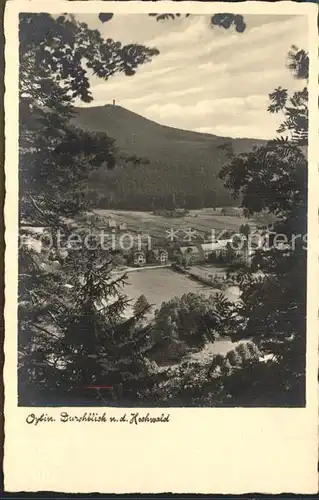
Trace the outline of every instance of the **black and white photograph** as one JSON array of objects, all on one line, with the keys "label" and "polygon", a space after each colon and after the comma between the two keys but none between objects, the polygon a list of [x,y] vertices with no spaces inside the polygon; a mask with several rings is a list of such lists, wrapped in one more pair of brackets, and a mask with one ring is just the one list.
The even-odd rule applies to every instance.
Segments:
[{"label": "black and white photograph", "polygon": [[308,17],[299,15],[150,13],[19,13],[19,257],[18,310],[18,406],[184,407],[305,407],[306,337],[308,142]]},{"label": "black and white photograph", "polygon": [[317,6],[298,2],[108,2],[16,0],[7,3],[5,18],[5,244],[5,343],[4,347],[5,423],[4,489],[9,492],[109,493],[263,494],[312,494],[318,490],[318,233],[318,103]]}]

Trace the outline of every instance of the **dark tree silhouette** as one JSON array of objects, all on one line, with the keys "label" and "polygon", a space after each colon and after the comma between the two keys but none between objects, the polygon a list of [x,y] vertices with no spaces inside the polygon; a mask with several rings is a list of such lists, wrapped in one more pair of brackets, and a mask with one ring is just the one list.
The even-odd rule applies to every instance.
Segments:
[{"label": "dark tree silhouette", "polygon": [[[113,140],[104,134],[92,134],[77,129],[69,124],[75,97],[89,103],[92,98],[85,64],[98,76],[106,80],[114,74],[122,72],[129,76],[134,75],[137,68],[158,54],[157,50],[138,45],[125,45],[110,39],[104,40],[97,30],[90,30],[85,23],[78,23],[71,14],[55,18],[47,14],[28,14],[20,14],[20,217],[21,225],[43,226],[51,243],[51,254],[60,254],[59,230],[68,244],[65,257],[54,265],[42,254],[36,253],[34,246],[22,245],[19,256],[19,404],[35,405],[76,399],[84,404],[97,398],[96,391],[88,389],[86,394],[84,387],[96,384],[111,386],[108,400],[121,398],[140,399],[143,383],[145,391],[150,374],[143,355],[144,349],[148,343],[146,330],[135,327],[142,313],[125,320],[123,315],[127,302],[122,290],[124,276],[117,279],[111,279],[113,263],[110,255],[99,247],[94,251],[88,249],[86,243],[75,249],[68,239],[73,233],[74,227],[66,220],[90,207],[85,193],[89,172],[105,163],[109,169],[115,166],[116,147]],[[93,239],[94,223],[91,229]]]},{"label": "dark tree silhouette", "polygon": [[[301,93],[287,101],[288,92],[280,89],[270,95],[271,103],[270,112],[281,110],[286,118],[280,130],[288,130],[292,133],[289,138],[279,138],[250,153],[236,156],[222,169],[221,176],[225,181],[225,185],[233,192],[234,196],[241,196],[243,206],[247,215],[253,215],[264,210],[276,216],[276,222],[271,226],[272,236],[269,243],[257,251],[252,263],[258,261],[258,266],[265,274],[259,278],[248,272],[243,283],[242,302],[238,312],[245,320],[242,330],[235,338],[244,337],[252,338],[263,353],[268,355],[272,359],[266,365],[263,377],[259,379],[251,374],[252,393],[264,394],[264,404],[274,404],[302,406],[305,401],[306,296],[306,260],[307,254],[305,237],[307,233],[307,153],[306,148],[308,132],[307,117],[307,91],[306,87]],[[289,54],[289,63],[297,78],[307,79],[308,74],[305,70],[307,55],[304,51],[295,50]],[[259,395],[257,401],[263,401],[263,397]]]}]

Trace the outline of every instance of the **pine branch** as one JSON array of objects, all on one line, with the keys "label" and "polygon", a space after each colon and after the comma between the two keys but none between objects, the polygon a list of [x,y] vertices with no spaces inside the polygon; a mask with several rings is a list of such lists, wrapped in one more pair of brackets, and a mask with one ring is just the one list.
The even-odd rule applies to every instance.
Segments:
[{"label": "pine branch", "polygon": [[54,334],[53,332],[50,332],[46,329],[44,327],[40,326],[37,324],[33,322],[31,322],[32,325],[39,330],[47,334],[48,336],[56,338],[59,338],[59,336]]}]

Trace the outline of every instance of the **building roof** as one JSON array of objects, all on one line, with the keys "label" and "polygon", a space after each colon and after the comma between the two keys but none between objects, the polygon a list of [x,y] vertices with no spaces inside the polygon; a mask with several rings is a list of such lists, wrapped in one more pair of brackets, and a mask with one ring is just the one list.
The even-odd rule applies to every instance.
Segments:
[{"label": "building roof", "polygon": [[167,255],[168,251],[166,249],[162,248],[157,248],[153,249],[153,252],[157,254],[160,253],[166,253]]},{"label": "building roof", "polygon": [[215,242],[205,243],[201,244],[202,250],[205,252],[210,251],[214,252],[213,251],[225,249],[227,245],[231,240],[222,240]]},{"label": "building roof", "polygon": [[134,255],[136,255],[141,254],[145,256],[145,251],[142,249],[133,248],[132,251]]}]

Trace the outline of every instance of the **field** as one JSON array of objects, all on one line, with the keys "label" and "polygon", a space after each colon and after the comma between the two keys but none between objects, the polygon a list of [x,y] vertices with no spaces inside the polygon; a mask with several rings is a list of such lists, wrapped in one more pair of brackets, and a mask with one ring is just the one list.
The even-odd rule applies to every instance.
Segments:
[{"label": "field", "polygon": [[175,296],[181,296],[186,293],[191,292],[198,293],[202,293],[208,296],[214,292],[214,290],[190,279],[183,275],[175,272],[167,268],[162,269],[146,270],[134,272],[128,274],[128,280],[129,284],[125,286],[124,292],[131,298],[135,300],[141,295],[145,295],[149,303],[154,306],[154,309],[160,307],[161,303],[170,299]]},{"label": "field", "polygon": [[[203,285],[171,270],[167,269],[142,270],[128,274],[128,278],[129,284],[125,286],[124,291],[129,297],[135,301],[140,295],[145,295],[148,301],[153,307],[150,316],[154,313],[155,309],[159,308],[162,302],[167,301],[175,296],[179,297],[186,293],[194,292],[195,293],[201,293],[208,296],[220,291]],[[225,354],[237,345],[226,339],[221,339],[207,345],[193,357],[195,361],[202,361],[206,358],[216,354]],[[236,300],[238,297],[236,288],[231,286],[225,294],[231,300]],[[128,311],[129,314],[133,311]]]},{"label": "field", "polygon": [[[165,267],[164,269],[142,270],[135,272],[128,273],[128,284],[125,286],[124,291],[130,299],[136,300],[139,296],[144,295],[148,301],[153,307],[153,311],[157,308],[164,302],[176,296],[180,297],[187,292],[200,293],[208,296],[220,291],[216,290],[190,279],[186,276],[175,272]],[[237,298],[235,290],[230,289],[227,295],[232,300]]]},{"label": "field", "polygon": [[126,223],[127,231],[146,233],[155,238],[166,239],[168,235],[167,230],[173,229],[179,232],[179,238],[183,239],[185,235],[184,231],[191,229],[195,230],[197,236],[203,236],[207,233],[211,233],[212,230],[220,231],[225,230],[238,231],[241,225],[249,222],[243,216],[227,216],[217,215],[212,207],[206,209],[190,211],[188,215],[181,217],[167,217],[159,215],[155,215],[149,212],[137,211],[132,211],[110,210],[98,209],[94,211],[102,220],[105,219],[105,223],[107,228],[107,219],[110,218],[115,220],[117,224],[122,223]]}]

